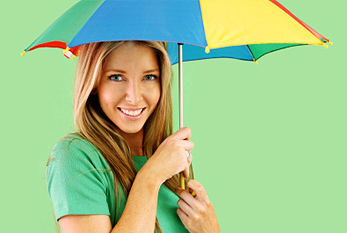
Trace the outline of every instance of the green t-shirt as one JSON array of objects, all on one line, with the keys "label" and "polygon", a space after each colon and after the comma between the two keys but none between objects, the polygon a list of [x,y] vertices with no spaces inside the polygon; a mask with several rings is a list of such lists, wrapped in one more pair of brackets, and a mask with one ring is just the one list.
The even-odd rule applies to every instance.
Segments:
[{"label": "green t-shirt", "polygon": [[[105,160],[96,148],[88,141],[75,134],[69,134],[54,146],[50,157],[51,161],[47,164],[46,177],[48,192],[53,204],[56,220],[66,215],[109,215],[113,227],[117,224],[126,204],[126,198],[121,198],[121,203],[117,205],[117,214],[115,213],[116,203],[119,203],[116,199],[113,174]],[[168,233],[172,232],[177,233],[184,232],[188,232],[179,218],[176,211],[178,208],[177,202],[179,199],[175,194],[164,185],[162,185],[159,190],[157,211],[157,217],[163,232]],[[149,158],[146,156],[136,156],[132,155],[136,170],[139,171]]]}]

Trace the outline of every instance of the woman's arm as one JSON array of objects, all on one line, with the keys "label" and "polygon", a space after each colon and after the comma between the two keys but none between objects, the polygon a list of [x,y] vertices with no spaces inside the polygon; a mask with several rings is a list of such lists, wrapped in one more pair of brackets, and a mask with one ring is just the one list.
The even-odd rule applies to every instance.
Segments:
[{"label": "woman's arm", "polygon": [[113,229],[109,215],[68,215],[59,219],[59,225],[63,233],[128,233],[133,232],[150,233],[154,233],[158,198],[159,188],[166,180],[184,170],[187,178],[189,174],[189,167],[192,160],[192,156],[187,160],[188,153],[187,150],[191,151],[195,144],[189,140],[191,136],[190,128],[186,127],[179,130],[165,139],[152,156],[139,171],[136,176],[130,191],[125,208],[119,221]]},{"label": "woman's arm", "polygon": [[141,169],[136,176],[128,197],[127,203],[119,221],[113,229],[111,223],[109,215],[68,215],[59,219],[59,225],[62,233],[116,233],[144,232],[153,233],[155,228],[155,223],[159,189],[162,182],[157,179],[147,170]]},{"label": "woman's arm", "polygon": [[130,192],[128,198],[126,206],[120,219],[111,233],[130,232],[144,232],[153,233],[155,228],[155,224],[159,191],[162,181],[155,179],[149,171],[142,168],[137,175],[133,184]]}]

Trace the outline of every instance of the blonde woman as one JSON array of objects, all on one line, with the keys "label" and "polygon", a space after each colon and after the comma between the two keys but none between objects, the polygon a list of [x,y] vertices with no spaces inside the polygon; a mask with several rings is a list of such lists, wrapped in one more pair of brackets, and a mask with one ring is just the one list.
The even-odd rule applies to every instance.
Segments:
[{"label": "blonde woman", "polygon": [[[56,220],[58,221],[61,232],[86,233],[115,233],[132,232],[141,233],[166,232],[170,233],[189,232],[219,232],[220,228],[213,207],[202,185],[194,180],[191,167],[193,142],[189,141],[192,133],[188,127],[183,128],[172,134],[171,71],[171,66],[164,44],[160,42],[126,41],[93,43],[81,46],[75,79],[74,118],[78,131],[67,135],[58,142],[53,149],[47,165],[46,175],[49,194],[52,201]],[[179,188],[179,174],[182,170],[188,181],[187,186],[190,192]],[[190,194],[194,189],[196,196]]]}]

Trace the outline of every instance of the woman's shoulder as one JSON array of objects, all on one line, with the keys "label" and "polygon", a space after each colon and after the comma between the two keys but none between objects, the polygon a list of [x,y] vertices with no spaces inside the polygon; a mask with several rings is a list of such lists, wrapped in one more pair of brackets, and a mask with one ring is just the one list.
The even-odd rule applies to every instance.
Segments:
[{"label": "woman's shoulder", "polygon": [[79,133],[75,132],[67,134],[63,137],[54,145],[52,150],[51,153],[50,159],[67,159],[86,158],[91,159],[95,158],[100,159],[100,157],[102,157],[99,152],[94,145],[87,140],[82,137]]},{"label": "woman's shoulder", "polygon": [[100,172],[109,172],[110,168],[106,161],[101,154],[94,145],[77,133],[69,133],[59,140],[54,146],[51,152],[47,165],[48,170],[57,171],[57,167],[63,167],[65,172],[67,171],[72,174],[78,174],[89,171]]},{"label": "woman's shoulder", "polygon": [[75,132],[64,135],[54,146],[52,151],[61,150],[77,149],[90,150],[96,150],[96,149],[92,143],[82,137],[79,133]]}]

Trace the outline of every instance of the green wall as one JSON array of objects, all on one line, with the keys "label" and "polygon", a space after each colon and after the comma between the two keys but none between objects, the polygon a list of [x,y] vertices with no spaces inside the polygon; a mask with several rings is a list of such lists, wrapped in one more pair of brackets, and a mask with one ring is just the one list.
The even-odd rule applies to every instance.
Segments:
[{"label": "green wall", "polygon": [[[345,33],[345,13],[346,5],[343,1],[283,0],[279,1],[306,23],[333,41],[334,45],[326,49],[322,46],[302,46],[273,53],[260,59],[259,64],[229,59],[218,59],[184,63],[184,125],[192,129],[192,140],[195,144],[193,151],[196,180],[203,184],[215,208],[223,233],[346,233],[346,152],[347,112],[346,107],[347,85]],[[0,80],[1,120],[1,176],[1,219],[0,232],[55,233],[52,206],[46,189],[45,176],[45,165],[52,147],[62,136],[73,130],[72,102],[73,98],[73,79],[76,60],[67,60],[59,49],[38,49],[21,57],[20,53],[60,15],[78,0],[47,1],[41,0],[24,1],[25,0],[2,2],[1,15],[1,76]],[[174,101],[175,131],[178,127],[177,76],[175,76]],[[178,66],[174,66],[175,74]]]}]

